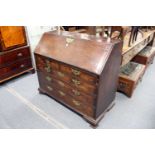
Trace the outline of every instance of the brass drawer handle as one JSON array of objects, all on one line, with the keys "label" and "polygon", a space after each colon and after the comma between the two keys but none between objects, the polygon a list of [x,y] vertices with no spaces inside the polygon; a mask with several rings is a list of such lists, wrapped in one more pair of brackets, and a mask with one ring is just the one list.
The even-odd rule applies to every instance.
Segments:
[{"label": "brass drawer handle", "polygon": [[65,96],[67,94],[63,93],[65,92],[59,91],[59,93],[61,96]]},{"label": "brass drawer handle", "polygon": [[20,57],[24,55],[22,53],[18,53],[18,54],[16,55]]},{"label": "brass drawer handle", "polygon": [[72,90],[72,91],[76,96],[80,96],[80,92],[76,90]]},{"label": "brass drawer handle", "polygon": [[52,81],[52,78],[48,76],[46,76],[46,80],[48,81]]},{"label": "brass drawer handle", "polygon": [[80,81],[75,79],[72,79],[72,81],[76,86],[80,85]]},{"label": "brass drawer handle", "polygon": [[64,87],[64,83],[60,81],[58,81],[58,84],[63,87]]},{"label": "brass drawer handle", "polygon": [[80,106],[81,105],[79,101],[75,100],[73,100],[73,102],[76,106]]},{"label": "brass drawer handle", "polygon": [[25,66],[26,65],[22,64],[21,63],[20,68],[24,68]]},{"label": "brass drawer handle", "polygon": [[50,61],[48,60],[46,60],[46,65],[45,69],[48,73],[51,72],[52,68],[51,70]]},{"label": "brass drawer handle", "polygon": [[45,69],[48,73],[51,72],[51,68],[49,67],[45,67]]},{"label": "brass drawer handle", "polygon": [[64,73],[60,72],[58,72],[58,76],[63,77],[64,77]]},{"label": "brass drawer handle", "polygon": [[47,86],[47,89],[51,91],[53,90],[53,88],[49,86]]},{"label": "brass drawer handle", "polygon": [[72,69],[72,73],[77,76],[78,75],[80,75],[80,71],[78,71],[74,69]]}]

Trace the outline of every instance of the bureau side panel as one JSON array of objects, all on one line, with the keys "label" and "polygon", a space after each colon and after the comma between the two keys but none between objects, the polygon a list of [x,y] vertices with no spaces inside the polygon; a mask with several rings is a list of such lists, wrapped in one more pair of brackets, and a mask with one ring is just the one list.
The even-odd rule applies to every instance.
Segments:
[{"label": "bureau side panel", "polygon": [[110,105],[115,98],[116,90],[117,90],[118,78],[119,71],[121,63],[121,58],[122,42],[119,43],[114,45],[113,49],[109,58],[104,68],[100,77],[98,92],[97,106],[96,109],[96,118],[98,118]]}]

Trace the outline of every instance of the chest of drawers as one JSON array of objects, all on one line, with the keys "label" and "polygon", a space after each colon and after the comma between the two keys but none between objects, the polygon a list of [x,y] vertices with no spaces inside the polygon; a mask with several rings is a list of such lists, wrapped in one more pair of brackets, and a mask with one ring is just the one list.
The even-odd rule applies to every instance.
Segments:
[{"label": "chest of drawers", "polygon": [[93,125],[97,125],[100,120],[103,116],[107,110],[112,104],[114,100],[117,88],[117,84],[119,69],[121,61],[121,53],[122,43],[117,41],[114,42],[98,41],[97,40],[88,38],[86,39],[83,34],[79,34],[67,32],[48,32],[43,35],[38,45],[35,50],[35,57],[38,76],[39,84],[39,92],[47,94],[53,98],[57,101],[63,104],[84,117],[85,119]]},{"label": "chest of drawers", "polygon": [[128,96],[129,97],[131,97],[139,82],[143,81],[142,80],[143,74],[144,76],[146,66],[138,63],[133,62],[129,62],[129,63],[122,67],[121,66],[121,71],[119,75],[119,80],[118,91],[122,92]]},{"label": "chest of drawers", "polygon": [[142,80],[142,76],[143,76],[148,65],[152,63],[155,53],[152,47],[153,46],[154,38],[155,34],[154,31],[148,31],[150,32],[145,32],[143,35],[143,37],[141,37],[130,47],[126,46],[126,44],[124,45],[122,55],[122,60],[118,83],[118,91],[122,92],[128,96],[128,97],[132,97],[133,93],[137,86],[139,82],[140,81]]},{"label": "chest of drawers", "polygon": [[1,83],[10,79],[17,76],[29,71],[34,72],[34,71],[31,58],[30,48],[28,44],[27,45],[27,41],[24,27],[20,26],[0,26],[0,83]]}]

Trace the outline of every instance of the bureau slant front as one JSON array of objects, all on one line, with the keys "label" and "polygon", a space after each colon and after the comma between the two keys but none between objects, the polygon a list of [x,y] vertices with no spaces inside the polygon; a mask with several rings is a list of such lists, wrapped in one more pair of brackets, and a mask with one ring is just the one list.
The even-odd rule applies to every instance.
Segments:
[{"label": "bureau slant front", "polygon": [[117,86],[119,70],[121,62],[121,58],[122,42],[118,41],[114,41],[108,42],[102,38],[98,38],[90,36],[91,35],[80,34],[62,31],[56,31],[52,32],[48,32],[44,33],[40,41],[35,50],[35,57],[38,77],[39,83],[39,89],[40,93],[43,93],[48,95],[57,101],[84,117],[87,121],[93,125],[97,125],[106,112],[113,104],[115,97]]}]

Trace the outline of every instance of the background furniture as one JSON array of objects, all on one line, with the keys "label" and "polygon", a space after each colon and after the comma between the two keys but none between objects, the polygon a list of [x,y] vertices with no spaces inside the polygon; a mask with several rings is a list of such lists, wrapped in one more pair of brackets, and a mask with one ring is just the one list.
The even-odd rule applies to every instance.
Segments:
[{"label": "background furniture", "polygon": [[129,97],[131,97],[139,81],[141,81],[144,74],[147,66],[148,66],[148,64],[152,63],[155,55],[155,51],[152,47],[154,40],[154,31],[150,31],[152,30],[145,32],[144,31],[142,36],[140,32],[138,36],[137,37],[137,41],[132,44],[133,45],[129,47],[128,45],[128,41],[130,37],[130,33],[129,36],[126,36],[123,47],[122,56],[122,60],[120,72],[119,76],[118,91],[122,92],[128,96]]},{"label": "background furniture", "polygon": [[98,37],[87,35],[83,36],[82,34],[76,33],[72,33],[64,31],[57,31],[44,33],[35,51],[35,55],[39,84],[39,92],[47,94],[74,111],[81,115],[89,122],[93,125],[97,125],[97,124],[104,115],[109,108],[113,106],[113,101],[114,101],[117,88],[118,75],[121,61],[121,54],[122,42],[117,40],[110,42],[105,41],[97,38]]},{"label": "background furniture", "polygon": [[152,65],[155,55],[155,49],[150,46],[146,46],[145,48],[132,59],[132,61],[145,65],[147,68],[151,63]]},{"label": "background furniture", "polygon": [[33,69],[31,58],[30,48],[27,42],[27,36],[26,38],[25,28],[22,26],[0,26],[0,83],[4,82],[5,81],[29,71],[34,72],[34,67]]}]

